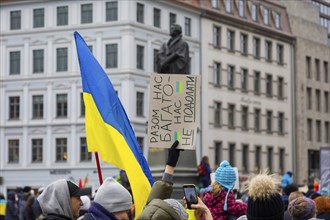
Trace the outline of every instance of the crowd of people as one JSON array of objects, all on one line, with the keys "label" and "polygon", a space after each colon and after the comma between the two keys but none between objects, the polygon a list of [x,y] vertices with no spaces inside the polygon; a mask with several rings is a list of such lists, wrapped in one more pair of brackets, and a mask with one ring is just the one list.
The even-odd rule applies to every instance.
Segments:
[{"label": "crowd of people", "polygon": [[199,166],[198,171],[202,185],[198,192],[199,196],[197,204],[188,205],[184,197],[181,201],[171,198],[173,187],[173,179],[175,168],[180,156],[180,150],[176,149],[178,142],[177,140],[168,151],[168,157],[162,179],[154,183],[146,204],[141,214],[136,216],[134,210],[134,201],[130,189],[123,171],[120,172],[120,181],[110,177],[106,178],[92,198],[84,188],[80,188],[73,182],[62,179],[53,182],[44,188],[39,188],[37,195],[31,194],[31,187],[24,187],[19,195],[15,192],[8,192],[6,200],[4,196],[0,194],[0,218],[7,220],[32,220],[39,219],[52,220],[56,219],[63,220],[71,220],[75,219],[84,220],[130,220],[134,219],[143,220],[243,220],[296,220],[319,219],[330,220],[330,196],[321,194],[311,186],[310,191],[302,193],[292,180],[292,173],[288,172],[281,178],[274,174],[270,175],[264,172],[251,177],[245,190],[246,194],[242,195],[234,189],[234,185],[238,178],[234,169],[225,159],[216,170],[214,179],[211,183],[210,175],[211,171],[207,157],[203,157],[201,163],[203,167]]}]

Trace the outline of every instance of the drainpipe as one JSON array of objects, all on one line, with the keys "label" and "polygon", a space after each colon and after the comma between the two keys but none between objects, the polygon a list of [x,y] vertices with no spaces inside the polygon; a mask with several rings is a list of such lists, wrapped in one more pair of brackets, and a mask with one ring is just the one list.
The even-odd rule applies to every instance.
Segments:
[{"label": "drainpipe", "polygon": [[297,172],[297,157],[296,152],[297,154],[296,143],[296,134],[295,130],[296,126],[296,113],[295,115],[296,109],[296,87],[295,83],[297,78],[296,65],[296,41],[295,38],[292,42],[291,51],[291,60],[293,60],[293,64],[291,70],[293,74],[292,73],[291,82],[291,101],[292,105],[291,114],[292,121],[291,125],[292,139],[292,162],[293,160],[292,167],[294,175],[293,178],[294,178],[294,182],[297,182],[298,177]]}]

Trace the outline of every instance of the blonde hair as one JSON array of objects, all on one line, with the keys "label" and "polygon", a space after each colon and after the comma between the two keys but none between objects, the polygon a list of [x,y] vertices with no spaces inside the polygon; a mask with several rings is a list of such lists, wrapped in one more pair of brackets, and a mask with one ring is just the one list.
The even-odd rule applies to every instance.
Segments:
[{"label": "blonde hair", "polygon": [[212,182],[211,185],[212,188],[211,192],[214,196],[218,196],[222,190],[223,187],[218,183],[216,182]]}]

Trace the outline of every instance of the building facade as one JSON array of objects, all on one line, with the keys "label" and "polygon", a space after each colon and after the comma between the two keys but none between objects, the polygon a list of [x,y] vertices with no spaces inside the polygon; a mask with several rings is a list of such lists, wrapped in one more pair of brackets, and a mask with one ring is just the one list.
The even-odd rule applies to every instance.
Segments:
[{"label": "building facade", "polygon": [[319,12],[319,24],[323,27],[327,29],[327,43],[330,48],[330,0],[312,0],[313,5],[314,5],[318,8]]},{"label": "building facade", "polygon": [[[1,1],[0,16],[1,23],[0,70],[0,174],[2,180],[0,191],[5,192],[9,189],[29,185],[35,188],[43,186],[58,178],[67,178],[76,182],[87,177],[91,186],[98,185],[94,156],[87,152],[84,122],[84,106],[82,98],[82,86],[73,33],[77,31],[82,35],[93,53],[108,74],[125,108],[140,145],[147,158],[148,150],[145,145],[148,107],[149,76],[154,70],[154,56],[161,44],[169,39],[169,28],[171,23],[179,23],[183,28],[183,35],[190,47],[191,65],[191,72],[200,73],[199,15],[193,8],[162,1],[108,1]],[[104,177],[118,175],[118,169],[104,163],[102,167]]]}]

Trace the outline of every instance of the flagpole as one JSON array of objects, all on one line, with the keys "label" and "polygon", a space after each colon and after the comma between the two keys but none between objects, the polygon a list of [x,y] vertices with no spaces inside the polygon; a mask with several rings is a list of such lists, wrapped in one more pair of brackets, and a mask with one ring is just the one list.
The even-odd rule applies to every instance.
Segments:
[{"label": "flagpole", "polygon": [[97,168],[99,180],[100,185],[102,185],[103,182],[101,169],[98,155],[98,152],[95,152],[95,156]]}]

